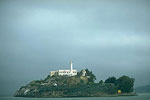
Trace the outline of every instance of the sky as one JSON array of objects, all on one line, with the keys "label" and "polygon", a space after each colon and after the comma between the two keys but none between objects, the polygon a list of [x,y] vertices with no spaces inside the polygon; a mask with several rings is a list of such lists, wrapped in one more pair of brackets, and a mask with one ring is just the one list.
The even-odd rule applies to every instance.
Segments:
[{"label": "sky", "polygon": [[126,75],[130,77],[135,78],[135,87],[140,86],[146,85],[150,84],[150,78],[149,80],[150,72],[150,0],[0,0],[0,96],[11,96],[22,86],[27,84],[33,80],[38,80],[43,79],[49,75],[50,70],[66,69],[70,69],[70,61],[72,60],[73,64],[73,68],[79,70],[87,68],[95,74],[97,78],[97,82],[100,80],[104,80],[112,76],[119,77],[123,75]]}]

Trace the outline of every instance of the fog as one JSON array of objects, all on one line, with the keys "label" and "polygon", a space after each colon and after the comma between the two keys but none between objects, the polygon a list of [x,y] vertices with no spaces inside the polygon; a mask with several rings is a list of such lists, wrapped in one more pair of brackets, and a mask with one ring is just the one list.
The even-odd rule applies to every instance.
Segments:
[{"label": "fog", "polygon": [[150,84],[150,79],[148,78],[150,75],[150,15],[150,0],[59,0],[0,0],[0,96],[12,96],[17,89],[33,80],[45,79],[51,70],[66,69],[70,68],[69,64],[72,59],[73,63],[73,68],[79,70],[87,68],[95,74],[97,78],[97,82],[100,80],[104,80],[111,76],[119,77],[125,75],[135,78],[135,87]]}]

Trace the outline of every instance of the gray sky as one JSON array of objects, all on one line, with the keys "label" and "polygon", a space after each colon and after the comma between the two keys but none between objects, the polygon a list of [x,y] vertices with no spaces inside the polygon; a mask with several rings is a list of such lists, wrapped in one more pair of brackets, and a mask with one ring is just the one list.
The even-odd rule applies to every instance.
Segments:
[{"label": "gray sky", "polygon": [[114,76],[118,78],[119,76],[126,75],[132,77],[136,79],[135,86],[138,86],[150,84],[150,79],[148,78],[150,75],[150,15],[150,0],[90,0],[59,0],[61,1],[53,0],[0,0],[0,85],[0,95],[13,95],[16,90],[21,86],[26,84],[33,80],[44,79],[48,75],[50,70],[66,69],[70,67],[69,63],[71,59],[74,64],[74,68],[78,70],[86,68],[90,69],[97,76],[97,80],[105,79],[110,76]]}]

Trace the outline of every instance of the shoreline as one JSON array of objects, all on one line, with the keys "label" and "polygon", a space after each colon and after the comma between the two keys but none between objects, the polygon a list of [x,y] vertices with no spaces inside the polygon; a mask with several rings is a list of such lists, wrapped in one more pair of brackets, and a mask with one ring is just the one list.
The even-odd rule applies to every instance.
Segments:
[{"label": "shoreline", "polygon": [[39,97],[31,97],[23,96],[25,97],[21,96],[15,97],[18,98],[18,97],[25,98],[80,98],[89,97],[87,98],[92,97],[90,98],[95,97],[117,97],[130,96],[138,96],[138,94],[136,93],[123,93],[121,94],[109,94],[99,95],[95,96],[97,95],[93,96],[95,95],[91,96],[61,96],[63,97],[59,96],[61,97],[57,96],[59,97],[55,96],[57,97],[51,97],[45,96],[41,97],[43,96]]}]

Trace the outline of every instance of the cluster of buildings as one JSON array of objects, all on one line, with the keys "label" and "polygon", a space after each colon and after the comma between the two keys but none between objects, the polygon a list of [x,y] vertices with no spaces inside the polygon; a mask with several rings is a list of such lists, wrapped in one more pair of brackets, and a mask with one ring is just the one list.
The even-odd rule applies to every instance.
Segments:
[{"label": "cluster of buildings", "polygon": [[70,69],[66,70],[60,70],[52,71],[50,72],[50,76],[73,76],[77,75],[77,70],[73,69],[73,65],[71,60],[70,67]]}]

